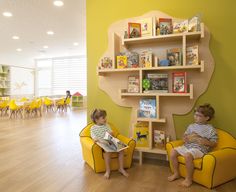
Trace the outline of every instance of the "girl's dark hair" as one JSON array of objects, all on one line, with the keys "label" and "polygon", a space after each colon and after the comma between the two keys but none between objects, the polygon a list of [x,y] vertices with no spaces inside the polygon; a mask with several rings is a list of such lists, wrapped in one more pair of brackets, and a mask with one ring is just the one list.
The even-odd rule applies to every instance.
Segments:
[{"label": "girl's dark hair", "polygon": [[97,122],[95,121],[101,117],[104,117],[104,119],[107,115],[106,111],[102,109],[94,109],[91,114],[91,116],[90,116],[92,121],[95,123]]},{"label": "girl's dark hair", "polygon": [[203,104],[205,105],[201,105],[196,108],[195,108],[194,112],[198,112],[202,114],[206,117],[209,117],[208,121],[209,121],[214,117],[215,111],[213,107],[209,104]]}]

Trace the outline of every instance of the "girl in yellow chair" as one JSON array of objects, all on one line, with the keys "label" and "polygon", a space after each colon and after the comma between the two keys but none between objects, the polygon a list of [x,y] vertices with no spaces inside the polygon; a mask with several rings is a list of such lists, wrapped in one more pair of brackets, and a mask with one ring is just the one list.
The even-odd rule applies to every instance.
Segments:
[{"label": "girl in yellow chair", "polygon": [[[91,117],[92,121],[96,124],[91,128],[91,136],[92,138],[95,142],[100,141],[104,138],[105,133],[108,132],[112,135],[112,131],[108,124],[106,122],[106,117],[107,115],[105,110],[100,109],[96,109],[92,112]],[[105,152],[104,155],[105,164],[106,168],[106,173],[105,171],[104,177],[107,179],[109,179],[111,170],[110,169],[110,165],[111,153]],[[128,173],[124,170],[123,166],[124,162],[124,151],[120,151],[119,154],[119,172],[125,176],[128,177]]]},{"label": "girl in yellow chair", "polygon": [[186,176],[185,180],[180,184],[185,187],[189,187],[192,183],[194,167],[193,160],[198,158],[202,158],[206,153],[210,152],[212,148],[216,146],[217,140],[218,138],[216,130],[214,129],[212,125],[208,124],[208,122],[214,115],[214,110],[209,104],[205,104],[200,106],[195,109],[194,113],[194,117],[195,123],[189,125],[183,136],[184,145],[173,148],[170,153],[170,159],[172,163],[174,173],[170,176],[168,178],[169,181],[174,181],[180,177],[179,171],[178,156],[180,155],[184,156],[185,160],[186,168]]}]

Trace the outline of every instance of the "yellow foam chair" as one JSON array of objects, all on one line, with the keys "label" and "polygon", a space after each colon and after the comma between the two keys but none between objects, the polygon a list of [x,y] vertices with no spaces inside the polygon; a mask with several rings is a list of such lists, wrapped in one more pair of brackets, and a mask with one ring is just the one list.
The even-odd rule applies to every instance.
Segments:
[{"label": "yellow foam chair", "polygon": [[[236,139],[226,132],[220,129],[217,129],[218,137],[219,137],[217,145],[211,152],[203,156],[202,158],[194,160],[194,166],[193,181],[207,187],[208,188],[212,188],[236,178],[236,168],[235,164],[236,160]],[[185,178],[186,176],[185,160],[183,156],[179,156],[178,158],[180,175]],[[176,140],[178,141],[173,141],[166,144],[166,146],[168,157],[170,157],[170,153],[171,149],[180,145],[184,145],[182,140]],[[170,168],[173,173],[173,168],[170,160]]]},{"label": "yellow foam chair", "polygon": [[[94,123],[89,123],[80,133],[80,140],[82,148],[83,157],[84,159],[87,163],[96,173],[103,172],[105,171],[105,164],[103,152],[101,148],[94,142],[90,135],[90,130]],[[135,141],[120,134],[119,133],[117,129],[110,122],[109,124],[114,134],[114,136],[129,146],[129,148],[125,149],[124,154],[124,168],[130,168],[132,163],[132,159],[135,146]],[[118,170],[118,154],[116,153],[112,153],[111,160],[111,170]]]}]

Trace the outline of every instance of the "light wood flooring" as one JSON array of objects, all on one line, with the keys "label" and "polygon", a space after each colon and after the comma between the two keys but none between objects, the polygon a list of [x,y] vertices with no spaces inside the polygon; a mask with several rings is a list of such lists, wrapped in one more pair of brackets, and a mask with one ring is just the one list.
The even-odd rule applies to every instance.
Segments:
[{"label": "light wood flooring", "polygon": [[110,191],[115,192],[178,192],[186,191],[199,192],[219,191],[230,192],[236,191],[236,180],[227,183],[213,190],[209,190],[197,184],[193,184],[191,188],[185,189],[178,186],[181,180],[170,183],[166,179],[170,172],[167,162],[154,160],[145,161],[141,167],[136,161],[131,169],[127,170],[131,177],[126,178],[116,172],[112,172],[110,180],[105,180],[102,174],[95,174],[90,167],[85,164],[82,158],[81,149],[79,139],[79,132],[86,124],[86,111],[73,111],[65,113],[53,113],[43,114],[42,118],[15,119],[9,120],[8,118],[0,117],[0,192],[106,192]]}]

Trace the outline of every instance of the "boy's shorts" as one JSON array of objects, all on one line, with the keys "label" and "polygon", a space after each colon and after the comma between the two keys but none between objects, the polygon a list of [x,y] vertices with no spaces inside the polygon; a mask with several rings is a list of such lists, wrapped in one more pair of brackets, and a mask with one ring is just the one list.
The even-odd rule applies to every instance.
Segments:
[{"label": "boy's shorts", "polygon": [[186,148],[183,144],[183,146],[181,146],[174,148],[179,154],[183,156],[188,153],[191,153],[194,159],[201,158],[204,156],[204,152],[203,154],[199,149],[195,148],[189,148],[191,149]]}]

